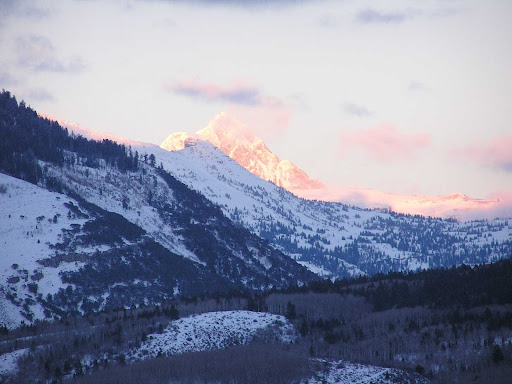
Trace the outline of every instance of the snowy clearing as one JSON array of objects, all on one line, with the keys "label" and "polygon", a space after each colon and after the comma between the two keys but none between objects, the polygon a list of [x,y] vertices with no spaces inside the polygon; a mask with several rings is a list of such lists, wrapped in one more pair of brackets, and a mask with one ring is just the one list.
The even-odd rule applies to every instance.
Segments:
[{"label": "snowy clearing", "polygon": [[322,359],[314,359],[312,362],[322,368],[316,372],[314,376],[307,381],[310,384],[378,384],[390,384],[394,383],[411,384],[425,384],[429,382],[427,379],[417,374],[404,371],[397,369],[357,364],[339,360],[333,361]]},{"label": "snowy clearing", "polygon": [[143,359],[156,356],[160,353],[167,356],[190,352],[194,352],[226,348],[235,345],[244,345],[250,343],[256,336],[269,337],[272,341],[290,342],[295,339],[295,332],[293,327],[283,316],[266,313],[246,311],[225,311],[199,314],[173,321],[161,334],[154,334],[148,335],[147,340],[133,355],[133,359]]},{"label": "snowy clearing", "polygon": [[22,349],[0,355],[0,377],[5,376],[9,376],[17,372],[18,368],[17,362],[20,357],[27,353],[28,349]]}]

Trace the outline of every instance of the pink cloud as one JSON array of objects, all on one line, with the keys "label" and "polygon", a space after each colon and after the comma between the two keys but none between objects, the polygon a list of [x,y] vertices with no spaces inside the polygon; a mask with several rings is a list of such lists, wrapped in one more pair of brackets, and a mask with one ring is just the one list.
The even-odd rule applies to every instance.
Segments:
[{"label": "pink cloud", "polygon": [[444,195],[404,194],[389,193],[377,190],[360,188],[358,189],[331,185],[321,189],[303,190],[293,190],[295,194],[302,198],[327,201],[335,201],[367,208],[382,208],[401,213],[445,218],[454,217],[460,220],[490,219],[499,218],[512,218],[512,191],[508,190],[495,192],[484,199],[475,199],[460,193]]},{"label": "pink cloud", "polygon": [[182,80],[165,86],[165,90],[191,98],[200,99],[209,102],[215,102],[222,101],[242,105],[260,105],[264,103],[265,99],[257,88],[241,84],[235,84],[228,86],[223,86],[212,83],[203,83],[192,80]]},{"label": "pink cloud", "polygon": [[276,135],[282,134],[288,127],[292,114],[292,109],[288,104],[277,98],[271,96],[265,95],[263,91],[254,86],[250,86],[240,82],[225,86],[213,83],[205,83],[193,80],[183,80],[165,85],[167,91],[191,98],[208,102],[224,102],[228,104],[226,111],[234,116],[248,125],[255,134],[266,140]]},{"label": "pink cloud", "polygon": [[464,148],[453,149],[452,154],[453,156],[462,160],[468,160],[472,162],[487,166],[495,167],[503,169],[512,173],[512,135],[504,135],[506,136],[497,137],[491,140],[484,141],[480,141]]},{"label": "pink cloud", "polygon": [[352,133],[346,133],[342,134],[341,152],[344,153],[354,149],[361,149],[369,155],[380,161],[389,162],[402,159],[411,158],[419,150],[428,146],[430,142],[430,134],[426,133],[410,133],[402,132],[392,125],[380,125],[374,128],[365,129]]}]

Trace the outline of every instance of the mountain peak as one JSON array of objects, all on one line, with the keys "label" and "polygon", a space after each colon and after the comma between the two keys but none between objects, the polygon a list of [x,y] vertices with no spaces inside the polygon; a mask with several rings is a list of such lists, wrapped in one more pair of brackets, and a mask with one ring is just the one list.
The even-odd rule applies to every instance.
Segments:
[{"label": "mountain peak", "polygon": [[316,189],[324,187],[321,183],[311,178],[302,170],[289,161],[279,159],[275,154],[271,152],[262,140],[251,132],[249,128],[228,113],[222,112],[211,119],[207,126],[193,135],[181,132],[172,134],[161,144],[162,148],[171,151],[181,150],[195,138],[208,141],[220,149],[227,155],[252,173],[281,187],[290,191],[309,189]]},{"label": "mountain peak", "polygon": [[206,127],[197,132],[197,134],[206,140],[219,147],[220,144],[233,141],[244,142],[244,144],[251,144],[262,143],[262,140],[252,133],[247,126],[226,112],[222,112],[211,119]]}]

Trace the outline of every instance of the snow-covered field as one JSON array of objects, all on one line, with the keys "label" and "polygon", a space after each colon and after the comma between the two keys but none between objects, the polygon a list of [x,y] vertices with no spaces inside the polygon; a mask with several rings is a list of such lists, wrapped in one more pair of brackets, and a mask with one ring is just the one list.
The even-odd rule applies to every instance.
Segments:
[{"label": "snow-covered field", "polygon": [[0,355],[0,378],[12,375],[17,372],[18,368],[17,362],[19,358],[26,354],[28,351],[28,349],[22,349]]},{"label": "snow-covered field", "polygon": [[417,374],[410,373],[397,369],[372,366],[352,363],[345,361],[337,360],[315,359],[312,364],[321,369],[315,372],[314,376],[307,380],[307,384],[390,384],[394,383],[409,384],[425,384],[429,382],[427,379]]},{"label": "snow-covered field", "polygon": [[189,352],[194,352],[226,348],[235,345],[244,345],[250,343],[254,338],[259,336],[268,340],[284,342],[290,342],[295,340],[295,330],[285,317],[268,313],[245,311],[234,311],[212,312],[195,315],[174,321],[160,334],[150,334],[140,348],[132,353],[133,360],[157,356],[159,353],[165,356],[174,355]]},{"label": "snow-covered field", "polygon": [[[63,284],[59,276],[60,271],[78,269],[83,263],[79,261],[66,262],[64,261],[53,267],[46,267],[37,261],[49,258],[55,254],[55,250],[50,247],[62,241],[63,230],[72,230],[74,226],[80,226],[88,220],[70,214],[70,203],[77,207],[79,203],[64,195],[48,191],[35,185],[0,173],[0,184],[6,187],[6,193],[0,193],[0,323],[9,327],[17,326],[23,320],[28,321],[20,312],[20,303],[16,307],[11,301],[33,303],[30,307],[34,319],[43,319],[44,315],[41,308],[35,301],[36,292],[30,290],[31,284],[37,283],[37,293],[44,297],[48,294],[53,294],[61,288],[66,288],[67,284]],[[78,249],[81,254],[92,254],[96,249]]]}]

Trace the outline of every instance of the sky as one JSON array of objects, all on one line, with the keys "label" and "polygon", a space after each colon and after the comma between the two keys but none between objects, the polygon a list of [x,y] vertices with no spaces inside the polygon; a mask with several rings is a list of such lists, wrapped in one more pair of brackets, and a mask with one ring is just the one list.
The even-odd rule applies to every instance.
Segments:
[{"label": "sky", "polygon": [[512,2],[508,0],[427,0],[367,1],[351,0],[325,1],[143,0],[75,1],[0,0],[0,85],[41,113],[77,123],[88,128],[158,145],[170,134],[179,131],[194,133],[207,125],[210,119],[224,110],[235,116],[265,141],[270,149],[282,159],[288,159],[324,183],[355,188],[369,188],[387,192],[439,195],[460,192],[475,198],[512,197]]}]

